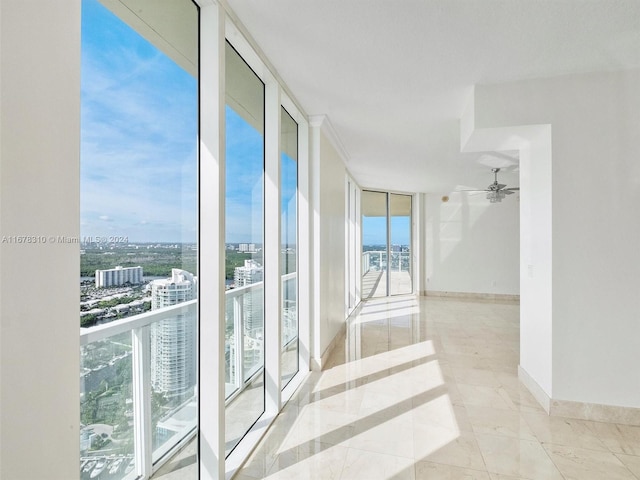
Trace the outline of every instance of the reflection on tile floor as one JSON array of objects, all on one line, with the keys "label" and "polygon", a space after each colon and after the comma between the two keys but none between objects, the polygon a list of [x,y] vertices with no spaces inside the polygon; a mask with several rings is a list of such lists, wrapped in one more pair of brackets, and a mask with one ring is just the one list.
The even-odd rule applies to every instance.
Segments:
[{"label": "reflection on tile floor", "polygon": [[[518,322],[519,306],[514,303],[409,296],[370,300],[351,322],[345,341],[333,354],[325,371],[313,373],[284,409],[236,479],[242,480],[263,479],[418,479],[546,480],[559,479],[640,479],[640,427],[608,424],[548,416],[517,379],[519,332]],[[195,467],[190,477],[186,467],[181,477],[160,477],[164,480],[195,478]]]},{"label": "reflection on tile floor", "polygon": [[[379,271],[377,270],[369,270],[362,278],[362,298],[366,300],[377,297],[387,297],[387,274],[386,270]],[[393,270],[389,272],[389,295],[409,294],[412,290],[412,280],[409,271],[401,271]]]}]

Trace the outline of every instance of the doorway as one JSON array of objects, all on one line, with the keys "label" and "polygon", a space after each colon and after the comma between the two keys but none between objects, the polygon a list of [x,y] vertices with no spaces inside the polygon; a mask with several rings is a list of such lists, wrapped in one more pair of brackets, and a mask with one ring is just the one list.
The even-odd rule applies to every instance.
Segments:
[{"label": "doorway", "polygon": [[413,289],[411,252],[412,199],[411,195],[363,190],[361,203],[362,217],[362,299],[373,298],[412,293]]}]

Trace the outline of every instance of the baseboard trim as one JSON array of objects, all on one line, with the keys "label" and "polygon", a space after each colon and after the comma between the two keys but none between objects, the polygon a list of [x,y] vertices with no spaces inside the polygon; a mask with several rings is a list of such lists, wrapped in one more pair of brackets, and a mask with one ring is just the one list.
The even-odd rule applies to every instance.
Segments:
[{"label": "baseboard trim", "polygon": [[519,302],[520,298],[520,295],[489,293],[458,292],[456,292],[427,290],[420,293],[424,296],[467,299],[482,300],[487,300],[510,301]]},{"label": "baseboard trim", "polygon": [[596,404],[553,399],[551,402],[551,408],[550,415],[598,422],[640,426],[640,408]]},{"label": "baseboard trim", "polygon": [[311,364],[310,366],[312,371],[322,371],[326,366],[328,360],[330,356],[333,352],[337,345],[345,338],[346,334],[346,328],[347,322],[345,321],[342,325],[338,333],[334,337],[328,346],[319,358],[315,357],[311,357]]},{"label": "baseboard trim", "polygon": [[519,379],[550,416],[554,416],[598,422],[640,426],[640,408],[632,407],[626,407],[579,402],[555,399],[549,397],[536,381],[520,366],[518,366],[518,375]]},{"label": "baseboard trim", "polygon": [[520,381],[529,391],[538,402],[544,409],[550,415],[551,407],[551,399],[543,389],[526,371],[523,367],[519,365],[518,368],[518,377]]}]

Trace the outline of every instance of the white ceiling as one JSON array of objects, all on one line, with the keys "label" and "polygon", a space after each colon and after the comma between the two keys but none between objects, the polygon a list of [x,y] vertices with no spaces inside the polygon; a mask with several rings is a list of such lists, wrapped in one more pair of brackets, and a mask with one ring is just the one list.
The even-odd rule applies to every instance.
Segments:
[{"label": "white ceiling", "polygon": [[301,0],[227,0],[230,6],[276,69],[307,114],[327,115],[347,153],[347,165],[354,178],[364,187],[403,191],[446,192],[456,188],[484,188],[494,180],[489,167],[503,167],[499,180],[510,185],[517,184],[517,152],[459,154],[459,120],[474,85],[606,70],[640,68],[640,0]]}]

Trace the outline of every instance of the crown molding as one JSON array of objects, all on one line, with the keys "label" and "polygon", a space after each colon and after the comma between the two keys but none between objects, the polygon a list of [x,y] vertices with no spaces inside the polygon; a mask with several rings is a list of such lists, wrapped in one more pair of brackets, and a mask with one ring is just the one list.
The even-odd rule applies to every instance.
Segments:
[{"label": "crown molding", "polygon": [[340,138],[327,115],[324,114],[320,115],[309,115],[309,123],[310,127],[319,127],[326,136],[341,157],[344,164],[348,166],[351,157]]}]

